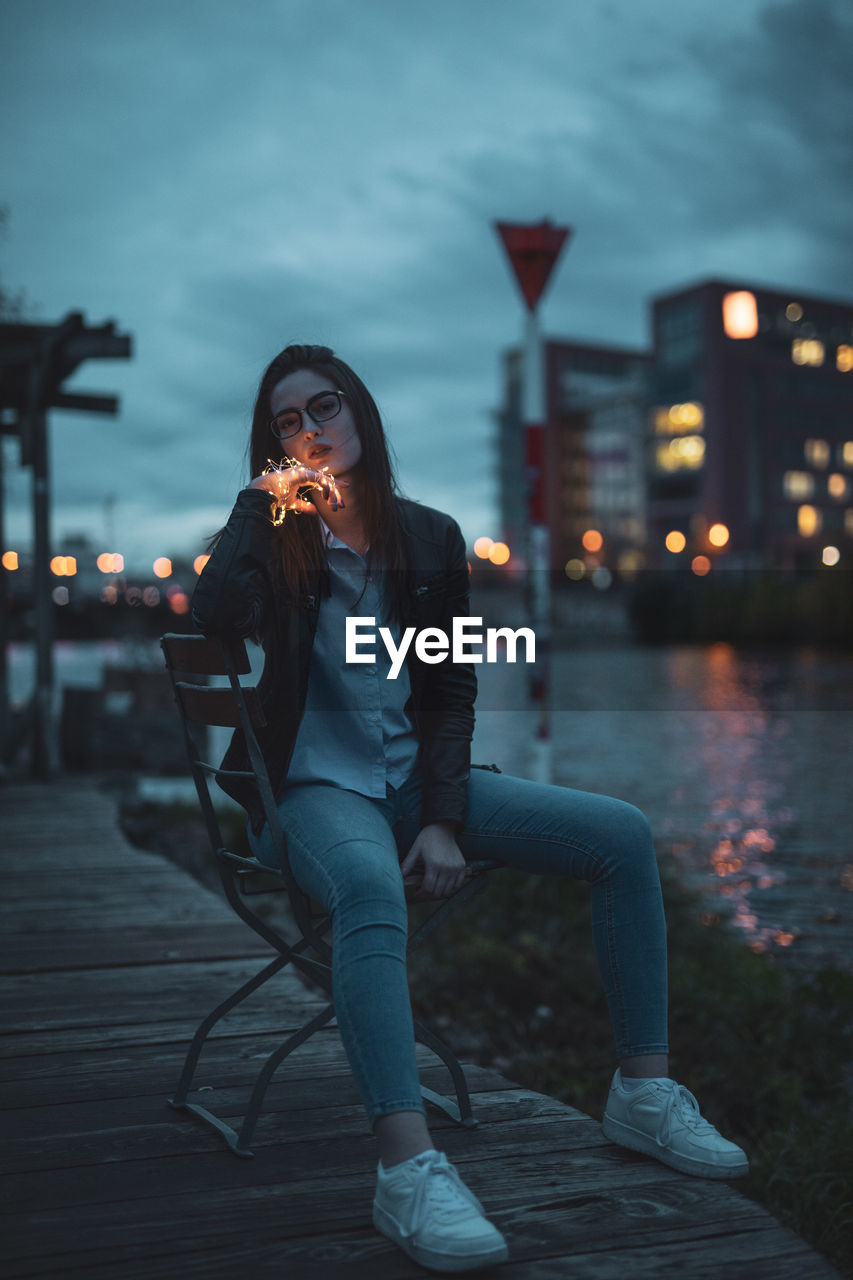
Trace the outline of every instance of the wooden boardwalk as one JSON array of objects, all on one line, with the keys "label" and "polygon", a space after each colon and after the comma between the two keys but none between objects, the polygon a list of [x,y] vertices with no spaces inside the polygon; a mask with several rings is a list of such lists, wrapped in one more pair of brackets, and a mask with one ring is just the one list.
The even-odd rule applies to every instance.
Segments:
[{"label": "wooden boardwalk", "polygon": [[[283,1065],[272,1086],[254,1140],[255,1159],[237,1159],[205,1126],[167,1107],[191,1033],[202,1015],[269,953],[220,899],[166,860],[130,847],[118,829],[113,799],[90,782],[68,780],[0,789],[2,962],[3,1209],[0,1262],[5,1277],[88,1277],[106,1280],[226,1280],[264,1278],[401,1280],[426,1274],[371,1228],[370,1213],[377,1156],[334,1028],[320,1032]],[[518,1088],[495,1072],[471,1066],[469,1076],[480,1127],[466,1131],[431,1117],[433,1131],[509,1241],[511,1261],[486,1273],[508,1280],[644,1280],[669,1274],[683,1280],[837,1280],[837,1271],[733,1186],[690,1178],[609,1144],[592,1118],[553,1099]],[[287,970],[230,1017],[204,1057],[198,1079],[223,1115],[237,1115],[260,1058],[318,1002]],[[425,1083],[444,1089],[441,1072],[423,1054]]]}]

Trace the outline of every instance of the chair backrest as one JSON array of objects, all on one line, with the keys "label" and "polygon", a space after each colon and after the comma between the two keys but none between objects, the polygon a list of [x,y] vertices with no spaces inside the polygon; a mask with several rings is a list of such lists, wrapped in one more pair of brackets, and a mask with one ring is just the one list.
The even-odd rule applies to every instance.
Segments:
[{"label": "chair backrest", "polygon": [[[237,913],[277,947],[276,937],[243,905],[237,887],[260,872],[257,860],[243,858],[226,847],[210,792],[210,780],[218,775],[249,779],[258,791],[275,845],[279,852],[281,877],[288,892],[293,916],[304,940],[328,963],[332,951],[322,934],[328,930],[328,919],[316,922],[311,901],[298,886],[290,868],[285,835],[281,827],[277,805],[255,730],[266,723],[257,688],[240,680],[252,671],[244,641],[227,642],[212,636],[167,634],[161,637],[161,645],[183,724],[192,773],[226,895]],[[209,751],[207,734],[202,745],[196,730],[212,726],[234,727],[243,730],[251,770],[223,770],[220,765],[205,758]],[[499,864],[485,860],[469,864],[470,885],[449,899],[440,901],[431,917],[410,935],[410,946],[424,939],[444,918],[453,903],[483,884],[483,874]],[[405,882],[408,898],[416,896],[421,884],[421,876],[409,876]],[[207,682],[211,676],[227,677],[227,686],[210,686]]]},{"label": "chair backrest", "polygon": [[[251,665],[244,640],[231,641],[199,635],[167,634],[161,637],[161,646],[183,725],[192,775],[226,895],[240,915],[247,916],[238,894],[240,881],[258,873],[258,861],[244,858],[227,848],[209,786],[217,776],[239,777],[250,781],[259,795],[267,822],[280,856],[280,872],[290,897],[294,917],[304,937],[325,956],[329,952],[328,944],[315,927],[309,901],[292,876],[277,806],[256,731],[266,723],[256,686],[243,683],[240,678],[251,674]],[[244,770],[223,770],[219,763],[208,759],[210,735],[201,736],[197,730],[215,726],[237,728],[243,732],[251,768]],[[212,686],[206,682],[213,676],[225,677],[229,683]],[[275,936],[270,933],[269,940],[276,946]]]},{"label": "chair backrest", "polygon": [[[237,677],[251,673],[251,667],[244,641],[240,640],[227,647],[218,639],[204,636],[167,634],[160,639],[179,707],[184,717],[192,723],[209,726],[238,728],[242,726],[241,710],[232,687],[212,687],[199,681],[212,675],[229,677],[233,673]],[[240,686],[253,729],[266,723],[255,686]],[[178,678],[181,676],[195,676],[191,682]]]}]

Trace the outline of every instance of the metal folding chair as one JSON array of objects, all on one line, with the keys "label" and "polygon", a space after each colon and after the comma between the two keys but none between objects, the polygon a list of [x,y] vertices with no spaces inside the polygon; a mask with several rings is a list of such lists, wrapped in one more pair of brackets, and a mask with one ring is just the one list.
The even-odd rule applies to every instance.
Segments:
[{"label": "metal folding chair", "polygon": [[[272,1076],[284,1058],[332,1019],[330,919],[299,887],[292,874],[274,795],[255,731],[265,723],[257,688],[240,680],[252,672],[244,641],[227,644],[216,638],[193,635],[166,634],[160,641],[183,724],[190,766],[225,895],[236,913],[270,945],[276,955],[266,966],[213,1009],[201,1023],[192,1040],[174,1096],[168,1100],[172,1107],[189,1112],[219,1132],[237,1156],[252,1157],[250,1144]],[[253,1085],[239,1132],[189,1096],[194,1075],[206,1039],[218,1021],[290,963],[326,991],[330,1001],[268,1056]],[[228,850],[211,794],[211,782],[217,775],[246,778],[256,787],[279,852],[280,870],[276,873],[254,858]],[[421,1086],[422,1097],[457,1122],[468,1127],[476,1124],[462,1067],[451,1049],[416,1019],[415,1038],[438,1056],[450,1073],[456,1100]],[[465,884],[452,896],[438,903],[426,920],[409,933],[408,951],[418,947],[456,907],[485,887],[485,874],[500,864],[489,860],[470,864]],[[245,771],[225,771],[207,758],[210,726],[242,728],[252,769]],[[248,906],[247,897],[283,890],[287,892],[297,940],[289,943],[282,933]],[[406,880],[407,897],[413,895],[420,879],[413,877]],[[227,677],[227,684],[209,685],[210,676]]]}]

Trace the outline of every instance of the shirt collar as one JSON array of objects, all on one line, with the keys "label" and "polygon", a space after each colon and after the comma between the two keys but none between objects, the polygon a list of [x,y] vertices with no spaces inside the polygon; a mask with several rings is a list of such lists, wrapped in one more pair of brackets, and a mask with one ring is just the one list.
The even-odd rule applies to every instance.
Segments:
[{"label": "shirt collar", "polygon": [[[352,551],[354,550],[341,540],[336,537],[318,512],[318,518],[321,528],[321,538],[326,549],[337,548]],[[366,552],[365,559],[369,558],[370,550],[369,547]]]},{"label": "shirt collar", "polygon": [[321,536],[325,547],[330,548],[335,540],[333,533],[318,512],[318,518],[321,529]]}]

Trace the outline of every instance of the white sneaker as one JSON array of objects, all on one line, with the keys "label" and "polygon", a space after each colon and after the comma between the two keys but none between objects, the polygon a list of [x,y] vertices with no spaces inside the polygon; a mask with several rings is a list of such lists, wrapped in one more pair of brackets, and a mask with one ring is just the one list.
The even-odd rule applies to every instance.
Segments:
[{"label": "white sneaker", "polygon": [[503,1236],[485,1217],[480,1202],[464,1184],[444,1153],[432,1149],[386,1171],[379,1165],[373,1217],[374,1226],[425,1268],[444,1272],[465,1271],[505,1261],[509,1253]]},{"label": "white sneaker", "polygon": [[702,1117],[696,1098],[690,1091],[673,1080],[656,1078],[632,1090],[623,1087],[618,1068],[612,1081],[602,1125],[605,1136],[622,1146],[654,1157],[683,1172],[708,1178],[725,1179],[745,1175],[749,1169],[748,1159],[741,1148],[721,1136],[715,1127]]}]

